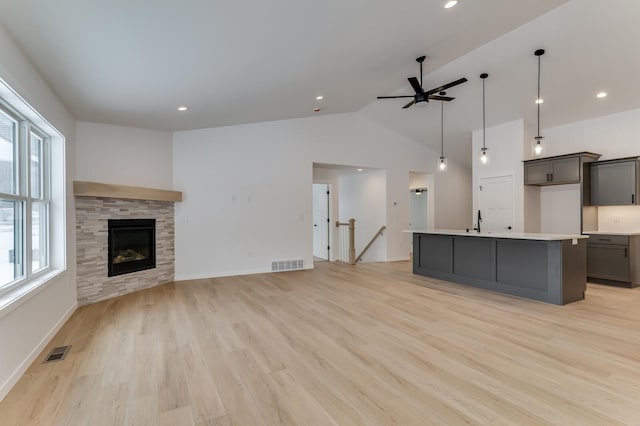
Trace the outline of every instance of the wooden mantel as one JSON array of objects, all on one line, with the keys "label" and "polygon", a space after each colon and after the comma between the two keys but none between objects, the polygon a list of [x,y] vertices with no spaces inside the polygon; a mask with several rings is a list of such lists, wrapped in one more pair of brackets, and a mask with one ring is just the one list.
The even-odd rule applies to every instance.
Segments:
[{"label": "wooden mantel", "polygon": [[182,192],[150,188],[138,187],[110,184],[81,181],[74,181],[74,195],[80,197],[102,197],[126,199],[161,201],[178,202],[182,201]]}]

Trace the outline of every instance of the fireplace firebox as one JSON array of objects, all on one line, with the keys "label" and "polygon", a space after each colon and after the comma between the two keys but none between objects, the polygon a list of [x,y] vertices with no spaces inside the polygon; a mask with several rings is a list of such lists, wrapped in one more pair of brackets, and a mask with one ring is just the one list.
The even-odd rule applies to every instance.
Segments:
[{"label": "fireplace firebox", "polygon": [[114,276],[154,268],[156,267],[155,250],[155,219],[133,219],[115,220],[109,219],[108,224],[108,276]]}]

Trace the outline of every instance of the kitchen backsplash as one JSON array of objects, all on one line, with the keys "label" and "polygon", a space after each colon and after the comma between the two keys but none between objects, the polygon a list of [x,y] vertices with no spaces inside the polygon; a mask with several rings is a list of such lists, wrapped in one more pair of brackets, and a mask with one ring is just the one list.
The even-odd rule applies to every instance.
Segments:
[{"label": "kitchen backsplash", "polygon": [[600,206],[598,209],[598,231],[623,232],[640,232],[640,206]]}]

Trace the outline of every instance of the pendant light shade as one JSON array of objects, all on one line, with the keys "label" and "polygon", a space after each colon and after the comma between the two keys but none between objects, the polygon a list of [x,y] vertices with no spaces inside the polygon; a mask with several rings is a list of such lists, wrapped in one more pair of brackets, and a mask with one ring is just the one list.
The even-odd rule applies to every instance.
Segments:
[{"label": "pendant light shade", "polygon": [[543,138],[540,134],[540,107],[543,101],[540,95],[541,68],[541,56],[545,53],[545,49],[537,49],[534,53],[538,58],[537,92],[536,104],[537,106],[537,136],[533,139],[535,140],[534,153],[536,155],[542,155],[543,149],[542,142]]},{"label": "pendant light shade", "polygon": [[447,160],[446,157],[440,157],[439,170],[442,171],[446,171],[448,168]]},{"label": "pendant light shade", "polygon": [[[439,170],[443,172],[447,170],[448,166],[447,159],[444,155],[444,102],[441,102],[441,152],[440,161],[438,166]],[[440,96],[443,96],[447,93],[443,92],[440,92]]]},{"label": "pendant light shade", "polygon": [[483,73],[479,76],[482,80],[482,101],[483,123],[483,146],[481,149],[481,153],[480,160],[481,164],[488,164],[488,157],[487,153],[488,149],[486,146],[486,115],[485,92],[485,81],[488,76],[487,73]]}]

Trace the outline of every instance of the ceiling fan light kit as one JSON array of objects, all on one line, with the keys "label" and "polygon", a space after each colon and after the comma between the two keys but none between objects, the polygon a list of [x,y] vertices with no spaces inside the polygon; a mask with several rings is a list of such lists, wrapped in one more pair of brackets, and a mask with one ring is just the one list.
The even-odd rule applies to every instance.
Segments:
[{"label": "ceiling fan light kit", "polygon": [[[467,78],[461,78],[444,85],[425,91],[423,88],[423,66],[426,56],[421,56],[415,59],[418,62],[420,71],[420,80],[414,76],[407,79],[415,92],[415,95],[387,96],[379,96],[378,99],[414,98],[409,103],[403,106],[403,109],[407,109],[415,104],[419,105],[423,103],[425,104],[432,100],[438,100],[442,102],[441,107],[441,152],[440,161],[438,167],[440,171],[446,171],[448,167],[447,163],[447,159],[444,155],[443,118],[443,114],[444,102],[449,102],[456,98],[446,96],[445,90],[466,82]],[[454,6],[456,2],[448,2],[453,4]]]},{"label": "ceiling fan light kit", "polygon": [[541,56],[545,53],[545,49],[537,49],[534,53],[538,58],[538,64],[537,87],[538,89],[536,101],[537,107],[537,136],[533,139],[535,140],[534,153],[536,156],[542,154],[543,150],[542,142],[543,138],[540,134],[540,107],[541,103],[540,91],[541,69]]},{"label": "ceiling fan light kit", "polygon": [[427,56],[421,56],[415,59],[419,63],[420,73],[420,80],[415,77],[409,77],[408,80],[415,92],[415,95],[388,96],[379,96],[378,99],[414,98],[411,102],[403,106],[403,109],[409,108],[415,104],[427,103],[431,100],[450,101],[454,100],[456,98],[443,96],[438,94],[437,93],[466,82],[467,78],[462,78],[436,88],[426,91],[422,88],[423,78],[423,64]]},{"label": "ceiling fan light kit", "polygon": [[[438,100],[443,102],[441,105],[441,155],[438,167],[440,171],[446,171],[448,167],[447,163],[447,159],[444,155],[444,102],[452,101],[456,98],[446,96],[445,90],[469,81],[464,77],[433,89],[425,91],[423,87],[423,66],[426,56],[421,56],[415,59],[418,62],[420,71],[420,80],[416,77],[409,77],[408,80],[415,93],[414,95],[385,96],[378,96],[377,99],[387,99],[412,98],[414,99],[401,108],[406,109],[416,104],[427,103],[431,100]],[[536,155],[540,155],[543,150],[542,144],[543,136],[540,135],[540,106],[543,102],[540,93],[541,67],[541,56],[545,53],[545,49],[537,49],[534,53],[538,58],[538,95],[536,99],[538,122],[538,130],[533,151]],[[487,164],[489,160],[488,151],[486,144],[486,94],[485,81],[488,77],[488,73],[483,73],[479,75],[482,80],[482,118],[483,126],[481,154],[479,160],[482,165]],[[598,94],[598,97],[607,96]]]},{"label": "ceiling fan light kit", "polygon": [[481,153],[480,160],[481,164],[488,164],[488,157],[487,153],[488,149],[486,146],[486,118],[485,95],[485,81],[488,76],[487,73],[483,73],[479,76],[482,80],[482,101],[483,123],[483,146],[481,149]]}]

